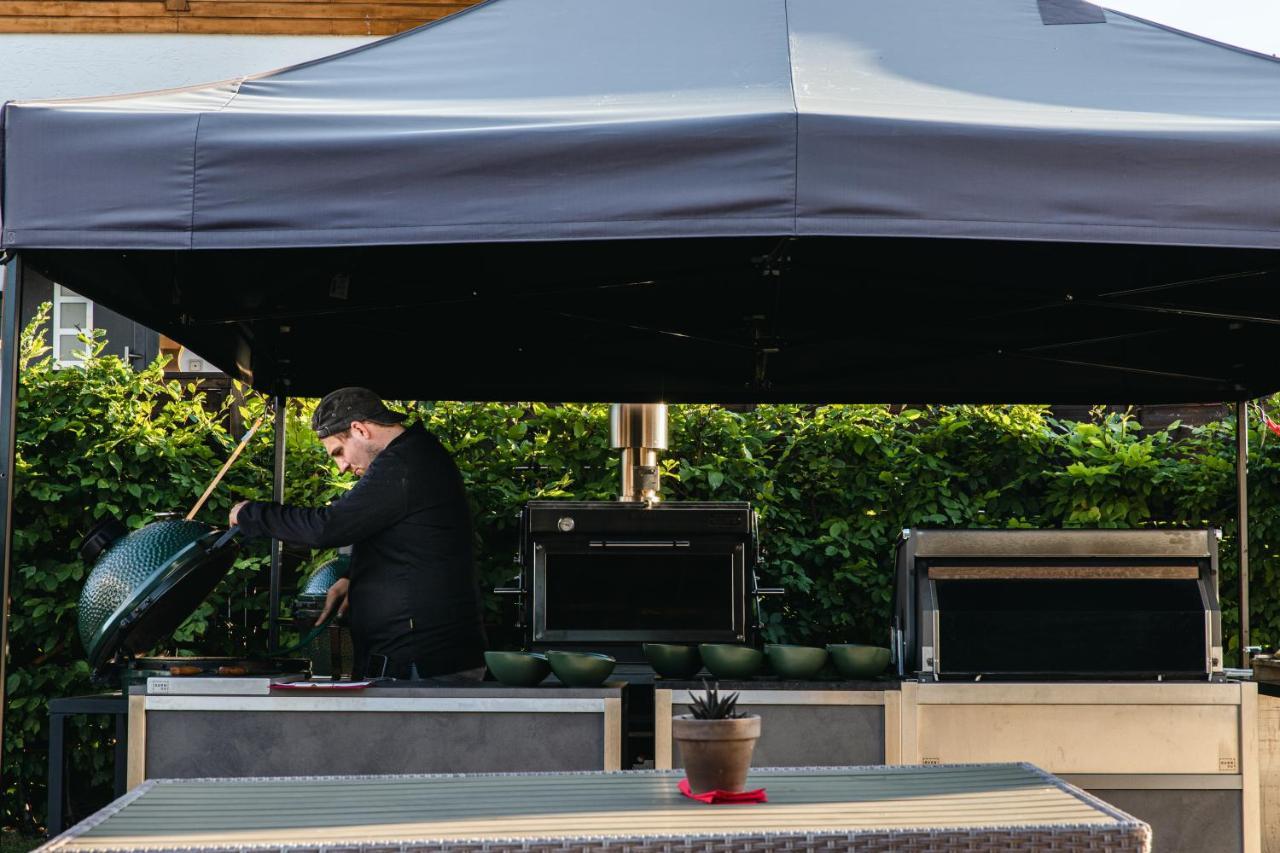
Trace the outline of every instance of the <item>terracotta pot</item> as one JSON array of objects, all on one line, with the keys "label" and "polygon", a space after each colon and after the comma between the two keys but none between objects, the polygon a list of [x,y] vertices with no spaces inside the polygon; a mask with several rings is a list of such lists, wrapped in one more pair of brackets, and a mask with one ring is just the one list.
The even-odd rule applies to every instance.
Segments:
[{"label": "terracotta pot", "polygon": [[672,719],[672,737],[679,747],[687,778],[694,794],[713,790],[744,791],[755,745],[761,733],[760,716],[752,715],[737,719],[705,720],[695,719],[690,715],[679,715]]}]

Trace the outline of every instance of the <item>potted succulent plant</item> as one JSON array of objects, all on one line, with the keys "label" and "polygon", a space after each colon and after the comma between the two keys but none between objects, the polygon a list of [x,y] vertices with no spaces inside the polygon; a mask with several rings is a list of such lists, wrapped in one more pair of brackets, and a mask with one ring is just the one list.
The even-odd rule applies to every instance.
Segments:
[{"label": "potted succulent plant", "polygon": [[717,687],[707,687],[705,680],[703,696],[696,696],[691,692],[691,714],[674,716],[671,735],[679,747],[690,789],[695,794],[714,790],[734,792],[745,791],[753,751],[762,729],[759,715],[741,713],[737,708],[738,693],[722,696]]}]

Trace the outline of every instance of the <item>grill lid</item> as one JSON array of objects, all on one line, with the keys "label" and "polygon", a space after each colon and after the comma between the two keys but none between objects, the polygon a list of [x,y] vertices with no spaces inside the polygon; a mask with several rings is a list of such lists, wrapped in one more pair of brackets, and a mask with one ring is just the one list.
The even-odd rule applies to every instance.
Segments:
[{"label": "grill lid", "polygon": [[334,558],[324,563],[315,570],[295,600],[295,615],[318,615],[323,609],[329,588],[339,579],[349,575],[350,555],[340,554]]},{"label": "grill lid", "polygon": [[96,555],[96,561],[81,593],[78,617],[79,632],[91,667],[97,671],[119,653],[132,654],[145,651],[176,629],[212,591],[231,566],[240,547],[233,534],[199,522],[180,520],[161,520],[121,535],[121,528],[100,524],[86,536],[81,549],[82,556]]}]

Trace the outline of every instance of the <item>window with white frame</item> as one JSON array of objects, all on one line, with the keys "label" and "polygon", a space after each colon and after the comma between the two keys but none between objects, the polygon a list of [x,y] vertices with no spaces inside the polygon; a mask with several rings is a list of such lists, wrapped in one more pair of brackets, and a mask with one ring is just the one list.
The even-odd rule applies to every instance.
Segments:
[{"label": "window with white frame", "polygon": [[92,337],[93,321],[93,303],[88,299],[60,285],[55,285],[54,291],[52,331],[54,354],[57,364],[63,366],[82,365],[89,345],[79,339],[81,333]]}]

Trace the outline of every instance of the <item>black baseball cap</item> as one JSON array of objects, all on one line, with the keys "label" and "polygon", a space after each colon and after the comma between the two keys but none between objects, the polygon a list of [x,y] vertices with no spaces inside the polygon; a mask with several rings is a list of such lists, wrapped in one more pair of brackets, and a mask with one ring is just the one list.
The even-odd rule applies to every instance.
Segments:
[{"label": "black baseball cap", "polygon": [[386,407],[379,395],[369,389],[360,387],[347,387],[332,391],[321,400],[314,411],[311,424],[318,437],[323,438],[348,430],[353,422],[360,421],[388,425],[399,423],[406,418],[405,414],[391,410]]}]

